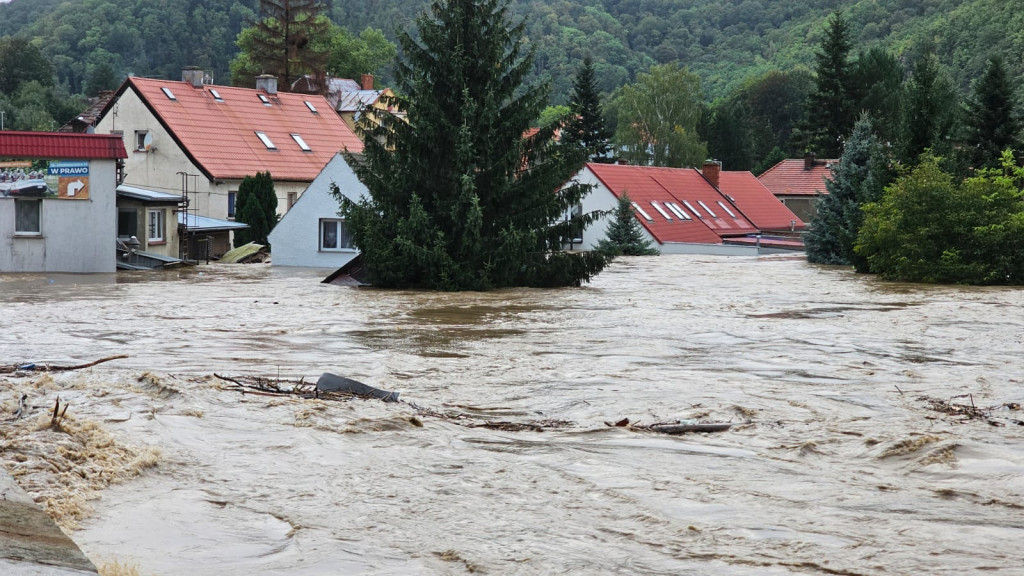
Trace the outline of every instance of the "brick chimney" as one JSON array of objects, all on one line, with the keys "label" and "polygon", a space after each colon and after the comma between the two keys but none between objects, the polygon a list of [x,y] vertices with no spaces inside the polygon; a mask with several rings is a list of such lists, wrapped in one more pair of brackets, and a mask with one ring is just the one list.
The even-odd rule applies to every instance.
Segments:
[{"label": "brick chimney", "polygon": [[703,176],[717,189],[719,186],[719,178],[722,165],[720,161],[708,160],[703,163],[702,172]]},{"label": "brick chimney", "polygon": [[194,66],[187,66],[182,68],[181,75],[182,81],[188,83],[195,88],[200,88],[203,86],[204,72],[201,68]]},{"label": "brick chimney", "polygon": [[269,74],[264,74],[256,77],[256,89],[264,91],[269,95],[277,95],[277,77]]},{"label": "brick chimney", "polygon": [[810,152],[805,154],[804,161],[804,170],[809,171],[813,169],[815,162],[815,154]]},{"label": "brick chimney", "polygon": [[362,74],[361,76],[360,85],[362,90],[374,90],[374,78],[372,74]]}]

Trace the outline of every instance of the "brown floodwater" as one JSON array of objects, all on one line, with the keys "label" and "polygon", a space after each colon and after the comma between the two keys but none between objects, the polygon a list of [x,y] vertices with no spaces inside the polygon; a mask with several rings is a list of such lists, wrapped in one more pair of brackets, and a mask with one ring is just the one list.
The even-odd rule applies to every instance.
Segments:
[{"label": "brown floodwater", "polygon": [[[135,477],[88,493],[92,511],[70,534],[98,565],[115,558],[148,574],[581,574],[1024,574],[1024,412],[1015,407],[1024,401],[1024,289],[897,285],[787,257],[665,256],[621,259],[583,288],[459,293],[374,290],[318,284],[325,271],[210,265],[177,271],[96,276],[0,275],[0,363],[78,364],[121,353],[129,357],[40,381],[37,376],[0,376],[4,404],[27,391],[30,411],[43,416],[59,394],[77,421],[97,422],[119,445],[159,453],[158,463]],[[240,395],[212,374],[312,380],[327,370],[400,393],[403,402],[331,401]],[[734,422],[727,432],[673,436],[606,425],[624,418],[640,424],[686,419]],[[951,401],[989,414],[978,420],[934,410],[928,400]],[[543,431],[468,427],[486,421],[563,424]]]}]

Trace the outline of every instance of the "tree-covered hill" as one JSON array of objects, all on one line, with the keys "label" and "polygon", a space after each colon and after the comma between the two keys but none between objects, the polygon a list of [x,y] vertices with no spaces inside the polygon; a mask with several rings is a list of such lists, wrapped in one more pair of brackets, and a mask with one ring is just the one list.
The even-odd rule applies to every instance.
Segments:
[{"label": "tree-covered hill", "polygon": [[[607,92],[630,81],[654,64],[676,61],[697,73],[709,100],[729,93],[746,79],[771,70],[811,69],[814,51],[829,13],[842,9],[851,24],[852,38],[857,51],[880,45],[901,58],[923,46],[932,47],[963,89],[980,73],[989,55],[1003,54],[1016,84],[1024,78],[1024,0],[518,0],[514,5],[519,15],[528,17],[527,38],[537,51],[534,79],[551,81],[553,103],[565,103],[574,72],[587,54],[593,58],[601,89]],[[52,61],[58,81],[73,93],[82,91],[92,74],[106,65],[119,77],[128,74],[176,78],[182,65],[198,65],[210,70],[218,83],[228,83],[228,63],[237,51],[233,41],[258,2],[254,0],[16,0],[0,5],[0,34],[31,39]],[[330,15],[335,22],[355,32],[369,26],[382,29],[392,40],[398,28],[408,28],[413,17],[426,6],[428,0],[333,0]]]}]

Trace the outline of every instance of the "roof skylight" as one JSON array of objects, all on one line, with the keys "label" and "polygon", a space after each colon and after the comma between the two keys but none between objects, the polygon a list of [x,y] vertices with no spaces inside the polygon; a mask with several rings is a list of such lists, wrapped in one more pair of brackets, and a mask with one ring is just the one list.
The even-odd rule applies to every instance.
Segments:
[{"label": "roof skylight", "polygon": [[169,88],[165,87],[161,87],[161,89],[165,95],[166,95],[169,100],[176,101],[176,97],[175,96]]},{"label": "roof skylight", "polygon": [[272,150],[276,150],[276,147],[272,141],[264,132],[260,131],[256,131],[255,133],[266,147],[268,149]]},{"label": "roof skylight", "polygon": [[314,105],[309,101],[304,101],[304,103],[309,110],[314,114],[318,114],[318,112]]},{"label": "roof skylight", "polygon": [[691,205],[688,201],[684,200],[682,201],[686,208],[691,212],[699,218],[702,219],[704,218],[702,214]]},{"label": "roof skylight", "polygon": [[257,93],[257,95],[263,104],[268,106],[272,104],[271,103],[267,96],[261,93]]},{"label": "roof skylight", "polygon": [[718,218],[717,214],[710,209],[703,201],[698,200],[698,204],[702,207],[710,214],[712,218]]},{"label": "roof skylight", "polygon": [[638,212],[648,221],[653,222],[653,220],[648,213],[643,210],[636,202],[631,202],[631,204],[634,208]]},{"label": "roof skylight", "polygon": [[670,202],[666,202],[666,206],[681,220],[693,220],[681,207],[674,203]]},{"label": "roof skylight", "polygon": [[301,136],[301,135],[293,133],[291,136],[303,151],[311,151],[311,149]]},{"label": "roof skylight", "polygon": [[723,210],[727,213],[733,218],[737,218],[736,214],[730,210],[728,206],[726,206],[723,202],[719,201],[716,202],[723,208]]},{"label": "roof skylight", "polygon": [[219,93],[216,89],[211,88],[210,91],[211,94],[217,102],[223,102],[223,99]]},{"label": "roof skylight", "polygon": [[672,221],[672,217],[660,206],[658,202],[654,201],[650,201],[651,205],[663,216],[669,221]]}]

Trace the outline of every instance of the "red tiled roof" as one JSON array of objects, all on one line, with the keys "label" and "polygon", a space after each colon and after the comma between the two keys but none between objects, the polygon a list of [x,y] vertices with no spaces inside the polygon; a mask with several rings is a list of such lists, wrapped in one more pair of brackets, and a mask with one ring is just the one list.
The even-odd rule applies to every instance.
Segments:
[{"label": "red tiled roof", "polygon": [[43,132],[0,131],[0,157],[16,158],[63,159],[122,159],[127,157],[122,138],[116,135],[82,134]]},{"label": "red tiled roof", "polygon": [[780,162],[760,175],[758,179],[775,195],[807,195],[826,194],[827,192],[824,181],[831,176],[831,167],[836,164],[838,160],[815,160],[810,170],[805,169],[805,159],[787,159]]},{"label": "red tiled roof", "polygon": [[[651,217],[651,222],[638,213],[636,219],[660,242],[721,243],[723,236],[744,235],[757,231],[741,211],[711,185],[697,170],[691,169],[599,164],[586,165],[604,185],[617,197],[625,193]],[[666,203],[672,203],[689,216],[691,220],[680,220]],[[730,216],[718,202],[728,206],[735,216]],[[669,217],[665,217],[651,202],[656,202]]]},{"label": "red tiled roof", "polygon": [[[197,166],[211,178],[236,179],[262,171],[269,171],[274,179],[280,181],[312,181],[337,152],[344,150],[355,153],[362,152],[362,142],[345,124],[321,95],[283,93],[271,95],[254,89],[205,85],[195,88],[189,82],[130,77],[122,88],[122,93],[129,84]],[[257,135],[256,131],[263,132],[277,149],[268,149]],[[293,138],[293,134],[298,134],[311,150],[304,152]],[[211,90],[216,90],[223,101],[216,101]],[[174,101],[163,92],[164,87],[174,95]],[[308,100],[318,112],[313,112],[305,105]],[[259,95],[267,96],[269,105],[260,100]]]},{"label": "red tiled roof", "polygon": [[805,224],[751,173],[747,171],[721,171],[719,177],[719,188],[721,192],[733,199],[735,203],[750,220],[753,224],[762,230],[790,230],[791,222],[795,222],[795,230],[804,230]]}]

